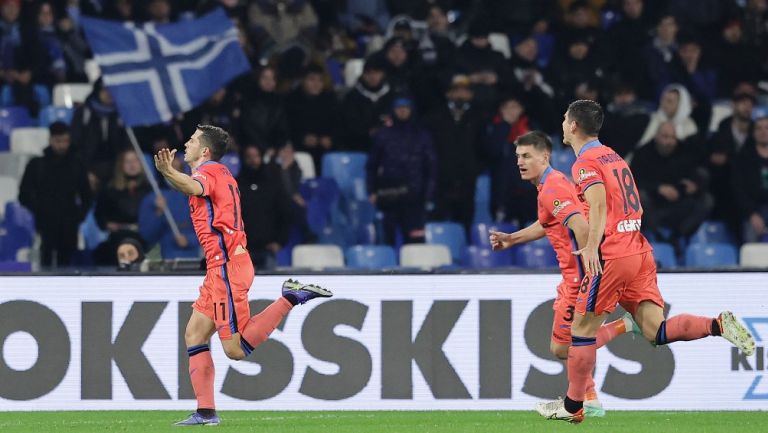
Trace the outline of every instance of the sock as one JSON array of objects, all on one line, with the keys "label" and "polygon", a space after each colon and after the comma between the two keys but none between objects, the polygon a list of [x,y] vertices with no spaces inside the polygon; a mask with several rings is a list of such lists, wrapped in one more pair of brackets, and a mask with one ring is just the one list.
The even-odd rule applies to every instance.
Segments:
[{"label": "sock", "polygon": [[293,305],[284,297],[280,297],[261,312],[251,317],[245,326],[241,334],[241,346],[247,357],[257,346],[264,342],[279,324],[288,312],[292,309]]},{"label": "sock", "polygon": [[596,337],[596,347],[599,348],[605,345],[618,336],[627,332],[626,324],[623,318],[603,325],[599,328]]},{"label": "sock", "polygon": [[298,300],[294,294],[288,293],[283,296],[287,301],[291,303],[292,306],[294,306],[298,305],[299,301]]},{"label": "sock", "polygon": [[593,400],[597,400],[597,396],[594,379],[592,374],[590,374],[587,380],[585,393],[583,401]]},{"label": "sock", "polygon": [[216,413],[215,409],[213,409],[199,408],[198,410],[197,408],[197,413],[207,418],[210,418],[216,415]]},{"label": "sock", "polygon": [[711,335],[714,336],[721,336],[722,333],[718,319],[712,319],[711,330]]},{"label": "sock", "polygon": [[577,412],[582,407],[586,389],[596,362],[596,337],[583,337],[573,336],[567,363],[569,386],[565,401],[567,410],[572,413]]},{"label": "sock", "polygon": [[197,401],[198,408],[213,410],[215,408],[214,397],[214,380],[215,370],[208,344],[196,345],[186,348],[189,356],[189,372],[191,381]]},{"label": "sock", "polygon": [[681,314],[668,319],[661,324],[657,333],[655,341],[657,345],[662,345],[678,341],[688,341],[703,338],[712,335],[712,318],[685,314]]}]

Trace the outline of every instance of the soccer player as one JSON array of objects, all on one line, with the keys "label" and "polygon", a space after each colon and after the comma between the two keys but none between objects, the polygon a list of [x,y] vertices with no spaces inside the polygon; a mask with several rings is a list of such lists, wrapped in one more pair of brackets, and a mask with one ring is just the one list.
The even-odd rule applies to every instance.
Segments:
[{"label": "soccer player", "polygon": [[317,297],[330,297],[333,293],[316,285],[304,285],[289,279],[283,284],[281,297],[261,312],[251,317],[247,295],[254,277],[254,269],[247,250],[237,183],[227,168],[218,162],[227,148],[229,136],[222,128],[208,125],[199,125],[185,145],[184,160],[194,172],[189,176],[174,169],[171,164],[176,150],[161,149],[154,158],[158,170],[174,188],[188,195],[193,225],[206,257],[207,272],[185,331],[185,341],[189,358],[189,370],[198,408],[190,417],[175,424],[182,426],[220,424],[214,402],[214,366],[209,349],[210,337],[217,331],[224,350],[229,359],[242,360],[260,344],[264,342],[292,307]]},{"label": "soccer player", "polygon": [[583,396],[596,362],[596,334],[604,318],[613,311],[617,303],[631,313],[646,339],[656,345],[700,339],[711,335],[725,338],[746,354],[751,356],[755,347],[754,339],[743,325],[728,311],[723,312],[716,318],[681,314],[665,320],[663,314],[664,302],[657,285],[656,268],[651,246],[641,232],[642,207],[633,176],[626,162],[610,148],[598,142],[598,134],[603,122],[603,110],[598,103],[587,100],[578,100],[569,105],[562,124],[564,144],[572,147],[577,157],[572,172],[579,193],[583,195],[588,206],[589,233],[586,246],[577,252],[581,257],[587,274],[580,288],[576,302],[576,313],[572,326],[572,342],[567,360],[569,385],[565,399],[538,404],[536,408],[543,417],[577,423],[584,419]]},{"label": "soccer player", "polygon": [[[577,197],[574,185],[564,174],[552,168],[549,164],[552,147],[551,139],[542,131],[532,131],[521,136],[515,142],[518,168],[522,179],[530,181],[537,186],[538,221],[512,234],[491,231],[489,237],[493,250],[501,250],[547,236],[556,253],[563,279],[557,287],[557,296],[553,306],[554,313],[550,350],[559,359],[566,360],[571,342],[571,325],[574,315],[576,297],[584,275],[581,264],[573,252],[587,244],[588,228],[583,206]],[[640,332],[628,314],[623,318],[601,326],[597,333],[597,347],[601,347],[625,332]],[[591,416],[603,416],[605,412],[597,397],[591,375],[584,396],[585,411]]]}]

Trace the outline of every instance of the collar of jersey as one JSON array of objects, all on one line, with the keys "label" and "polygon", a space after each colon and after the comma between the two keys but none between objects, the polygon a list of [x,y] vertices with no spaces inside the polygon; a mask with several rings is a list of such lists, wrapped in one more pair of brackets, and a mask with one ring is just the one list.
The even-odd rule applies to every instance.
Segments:
[{"label": "collar of jersey", "polygon": [[546,179],[553,170],[551,166],[548,166],[542,174],[541,179],[540,177],[539,185],[543,185]]},{"label": "collar of jersey", "polygon": [[215,164],[216,162],[217,161],[209,160],[208,160],[198,166],[197,169],[210,163],[211,164]]},{"label": "collar of jersey", "polygon": [[580,151],[578,155],[579,156],[581,156],[584,152],[588,150],[602,145],[599,140],[596,139],[585,144]]}]

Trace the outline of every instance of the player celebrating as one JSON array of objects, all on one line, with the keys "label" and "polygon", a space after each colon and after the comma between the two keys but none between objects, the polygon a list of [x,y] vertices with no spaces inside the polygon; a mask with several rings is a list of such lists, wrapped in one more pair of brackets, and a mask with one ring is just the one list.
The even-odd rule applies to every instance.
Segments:
[{"label": "player celebrating", "polygon": [[[556,253],[563,279],[557,288],[557,296],[553,305],[554,315],[550,350],[556,357],[566,360],[571,342],[571,322],[574,316],[575,303],[580,284],[584,276],[581,264],[573,252],[586,245],[588,230],[582,203],[578,199],[573,183],[562,173],[548,165],[553,145],[545,132],[533,131],[520,136],[515,142],[518,165],[522,179],[530,181],[538,188],[538,220],[530,226],[510,234],[492,231],[489,237],[493,250],[502,250],[547,236]],[[638,331],[630,316],[625,317],[600,327],[597,333],[597,347],[603,346],[619,335],[626,332]],[[585,411],[591,416],[602,416],[606,413],[599,402],[591,376],[584,397]]]},{"label": "player celebrating", "polygon": [[175,424],[182,426],[219,424],[213,397],[214,367],[209,348],[209,341],[214,332],[218,332],[225,353],[231,359],[239,360],[244,358],[266,339],[292,307],[317,297],[331,297],[332,292],[314,285],[303,285],[290,279],[283,284],[282,296],[260,313],[251,317],[247,295],[254,277],[254,269],[246,249],[246,237],[240,212],[241,208],[237,183],[227,168],[218,162],[227,148],[229,136],[222,128],[208,125],[199,125],[185,145],[184,161],[191,167],[193,174],[189,176],[174,169],[171,164],[176,150],[161,149],[155,157],[155,164],[158,170],[174,188],[188,195],[193,225],[206,257],[207,272],[185,331],[185,341],[189,358],[189,371],[198,406],[198,410],[188,418]]},{"label": "player celebrating", "polygon": [[587,100],[579,100],[570,104],[562,122],[564,144],[572,147],[578,158],[571,170],[579,192],[583,195],[589,207],[589,232],[586,246],[579,251],[587,274],[581,286],[576,303],[576,315],[572,325],[572,341],[567,362],[569,385],[565,399],[538,404],[536,409],[544,418],[580,422],[584,419],[583,396],[596,362],[596,334],[604,318],[613,311],[617,303],[632,314],[646,339],[657,345],[700,339],[709,336],[722,336],[748,355],[753,353],[755,346],[752,336],[737,320],[731,312],[723,312],[716,318],[680,314],[665,320],[663,313],[664,303],[657,285],[656,268],[651,246],[640,232],[642,207],[632,174],[626,162],[610,148],[598,142],[598,134],[603,122],[603,111],[598,103]]}]

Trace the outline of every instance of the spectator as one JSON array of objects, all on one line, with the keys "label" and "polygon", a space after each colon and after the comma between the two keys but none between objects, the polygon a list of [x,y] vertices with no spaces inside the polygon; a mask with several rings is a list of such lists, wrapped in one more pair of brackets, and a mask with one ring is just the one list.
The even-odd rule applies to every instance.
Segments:
[{"label": "spectator", "polygon": [[25,44],[25,54],[33,56],[33,78],[35,82],[46,84],[49,88],[57,83],[64,82],[66,78],[66,65],[63,47],[56,32],[54,11],[51,2],[42,2],[37,5],[36,16],[36,30]]},{"label": "spectator", "polygon": [[277,77],[275,67],[267,66],[256,73],[257,81],[255,88],[242,100],[241,108],[240,126],[242,130],[242,142],[257,144],[264,155],[272,155],[276,148],[283,146],[288,138],[288,126],[283,97],[276,92],[277,84]]},{"label": "spectator", "polygon": [[34,214],[37,230],[41,237],[41,265],[55,267],[68,266],[77,247],[78,226],[85,216],[92,202],[92,198],[85,167],[72,148],[69,127],[61,122],[55,122],[50,125],[49,146],[45,149],[42,157],[33,158],[26,167],[20,186],[19,201]]},{"label": "spectator", "polygon": [[600,132],[600,138],[620,155],[625,158],[640,144],[640,140],[650,121],[650,110],[647,104],[638,101],[635,89],[632,85],[625,83],[618,83],[612,97],[612,102],[606,106],[604,122]]},{"label": "spectator", "polygon": [[184,114],[181,123],[181,137],[188,137],[192,135],[197,127],[197,125],[206,124],[216,125],[228,131],[234,130],[238,125],[238,110],[236,110],[235,97],[227,88],[221,88],[214,93],[201,105]]},{"label": "spectator", "polygon": [[[382,33],[386,27],[390,19],[385,0],[348,0],[343,3],[343,9],[339,16],[339,21],[352,33],[358,33],[366,27],[373,23],[379,33]],[[375,29],[365,29],[366,32]]]},{"label": "spectator", "polygon": [[136,152],[132,150],[126,150],[118,155],[114,169],[114,176],[106,188],[101,191],[97,197],[95,212],[95,216],[97,223],[102,230],[113,232],[127,230],[137,232],[138,228],[139,209],[143,199],[150,191],[143,167]]},{"label": "spectator", "polygon": [[[644,210],[643,227],[665,241],[670,241],[677,247],[681,238],[691,235],[709,215],[714,202],[708,192],[708,187],[705,173],[691,156],[690,144],[681,142],[676,136],[675,125],[668,121],[660,124],[653,142],[646,145],[637,151],[632,161],[632,168],[640,194]],[[672,230],[671,238],[665,238],[660,230],[663,226]]]},{"label": "spectator", "polygon": [[733,19],[727,22],[722,31],[722,36],[715,56],[718,60],[717,66],[719,74],[718,79],[718,97],[731,97],[734,88],[737,83],[743,81],[755,81],[759,76],[759,69],[755,67],[756,60],[760,58],[754,47],[747,44],[744,37],[743,24],[738,20]]},{"label": "spectator", "polygon": [[743,146],[735,159],[732,178],[733,182],[733,194],[743,220],[743,241],[748,242],[757,242],[761,240],[765,240],[764,236],[768,233],[766,229],[766,221],[768,221],[768,117],[762,117],[755,120],[752,140]]},{"label": "spectator", "polygon": [[514,168],[518,165],[515,150],[515,140],[520,136],[530,131],[529,120],[525,112],[525,108],[517,98],[509,96],[503,100],[496,114],[488,127],[485,141],[487,157],[489,161],[491,181],[491,210],[497,221],[515,221],[521,223],[536,220],[536,188],[530,183],[521,179],[519,171]]},{"label": "spectator", "polygon": [[288,96],[286,103],[286,111],[291,133],[291,140],[298,150],[311,153],[316,167],[320,168],[322,157],[325,153],[334,149],[337,144],[337,130],[339,111],[339,105],[334,92],[325,87],[323,70],[320,66],[312,64],[306,68],[301,85]]},{"label": "spectator", "polygon": [[72,139],[88,170],[102,183],[106,183],[111,177],[115,158],[119,152],[128,148],[128,139],[110,93],[99,78],[94,84],[93,90],[84,103],[75,110],[72,122]]},{"label": "spectator", "polygon": [[97,266],[106,267],[115,267],[119,270],[134,271],[138,270],[144,258],[144,253],[146,249],[144,242],[136,232],[132,230],[119,230],[110,233],[107,239],[96,247],[92,254],[93,263]]},{"label": "spectator", "polygon": [[15,62],[17,54],[21,47],[22,43],[22,38],[19,20],[21,0],[2,0],[0,3],[0,72],[5,76],[9,70],[16,68]]},{"label": "spectator", "polygon": [[388,40],[381,51],[375,55],[382,57],[382,61],[386,68],[385,73],[389,84],[392,90],[396,94],[410,93],[413,84],[415,70],[418,66],[416,56],[418,56],[418,52],[414,50],[409,50],[405,42],[402,38],[395,36]]},{"label": "spectator", "polygon": [[545,81],[544,75],[537,63],[538,53],[538,43],[533,37],[525,37],[514,46],[510,62],[515,81],[512,93],[519,95],[530,117],[538,123],[543,130],[553,133],[560,124],[551,114],[557,110],[554,103],[555,92],[551,85]]},{"label": "spectator", "polygon": [[436,172],[435,153],[429,133],[414,121],[414,101],[407,97],[401,96],[394,100],[392,123],[376,133],[366,166],[369,200],[383,213],[384,239],[386,244],[395,245],[395,232],[399,228],[405,243],[420,243],[424,241],[424,227],[427,209],[433,206]]},{"label": "spectator", "polygon": [[317,17],[310,2],[306,0],[255,0],[248,6],[248,21],[251,27],[252,38],[262,58],[267,58],[273,53],[279,53],[296,44],[310,46],[318,23]]},{"label": "spectator", "polygon": [[[105,9],[105,16],[110,19],[120,21],[132,21],[136,18],[134,17],[133,2],[130,0],[115,0],[111,2],[106,2]],[[83,2],[86,4],[91,2]]]},{"label": "spectator", "polygon": [[126,237],[119,242],[116,249],[116,257],[119,271],[139,271],[141,265],[145,258],[144,249],[140,239],[130,237]]},{"label": "spectator", "polygon": [[[15,69],[9,70],[6,76],[10,92],[11,100],[5,102],[12,106],[22,106],[27,108],[32,117],[37,117],[39,111],[42,107],[41,97],[36,89],[36,83],[33,82],[33,75],[30,63],[28,57],[20,52],[17,59]],[[45,89],[46,93],[49,90]]]},{"label": "spectator", "polygon": [[172,6],[170,0],[149,0],[146,4],[146,13],[148,21],[155,24],[166,24],[172,22]]},{"label": "spectator", "polygon": [[291,198],[291,226],[299,229],[304,243],[311,243],[316,240],[316,236],[309,227],[307,220],[307,216],[306,203],[300,192],[303,174],[301,169],[296,161],[294,149],[292,144],[289,142],[278,151],[275,161],[276,171],[287,196]]},{"label": "spectator", "polygon": [[386,81],[386,67],[379,58],[372,56],[365,63],[363,72],[357,83],[345,96],[342,107],[342,125],[344,125],[344,145],[347,150],[363,151],[367,152],[371,146],[372,138],[376,132],[383,124],[384,120],[389,117],[393,96],[389,85]]},{"label": "spectator", "polygon": [[689,39],[681,38],[678,50],[678,54],[682,62],[684,81],[687,87],[699,104],[704,104],[709,105],[716,96],[717,90],[717,73],[711,66],[702,64],[702,46],[700,42],[691,36]]},{"label": "spectator", "polygon": [[658,110],[651,115],[651,118],[640,140],[641,145],[646,143],[652,140],[661,124],[668,121],[672,122],[675,125],[677,140],[685,140],[698,134],[698,129],[692,118],[690,117],[693,109],[690,94],[686,88],[679,84],[671,84],[664,89],[661,95]]},{"label": "spectator", "polygon": [[58,35],[65,61],[66,79],[67,82],[87,82],[88,78],[85,69],[85,62],[90,56],[90,49],[77,25],[76,19],[70,15],[66,17],[61,18],[58,23]]},{"label": "spectator", "polygon": [[678,26],[676,18],[671,15],[664,15],[658,21],[655,31],[655,36],[651,42],[645,49],[644,60],[646,73],[645,78],[650,84],[649,89],[652,93],[641,95],[647,99],[654,99],[660,94],[662,89],[669,84],[679,80],[681,68],[680,60],[677,54],[678,44],[677,40]]},{"label": "spectator", "polygon": [[435,208],[432,218],[439,220],[449,220],[461,223],[468,230],[474,215],[474,198],[476,178],[481,168],[480,156],[482,124],[471,103],[473,96],[468,77],[456,76],[446,94],[447,103],[425,116],[424,124],[431,133],[437,159],[437,184],[435,196]]},{"label": "spectator", "polygon": [[592,44],[596,41],[598,34],[598,28],[599,20],[597,8],[593,8],[586,0],[572,0],[565,11],[562,28],[557,33],[557,39],[566,47],[570,45],[573,40],[585,40]]},{"label": "spectator", "polygon": [[556,56],[550,64],[548,72],[548,80],[557,90],[558,105],[563,107],[562,111],[566,110],[569,103],[574,100],[575,94],[575,90],[578,84],[591,81],[598,78],[597,72],[598,66],[591,51],[591,45],[587,39],[581,38],[572,39],[565,52]]},{"label": "spectator", "polygon": [[[649,14],[646,9],[644,0],[622,0],[622,19],[611,27],[603,36],[604,55],[602,59],[609,72],[616,73],[620,79],[626,81],[634,86],[640,86],[648,80],[644,73],[646,68],[643,60],[643,48],[649,43],[649,36],[652,26],[649,19]],[[647,97],[653,94],[651,88],[638,90],[638,93]]]}]

